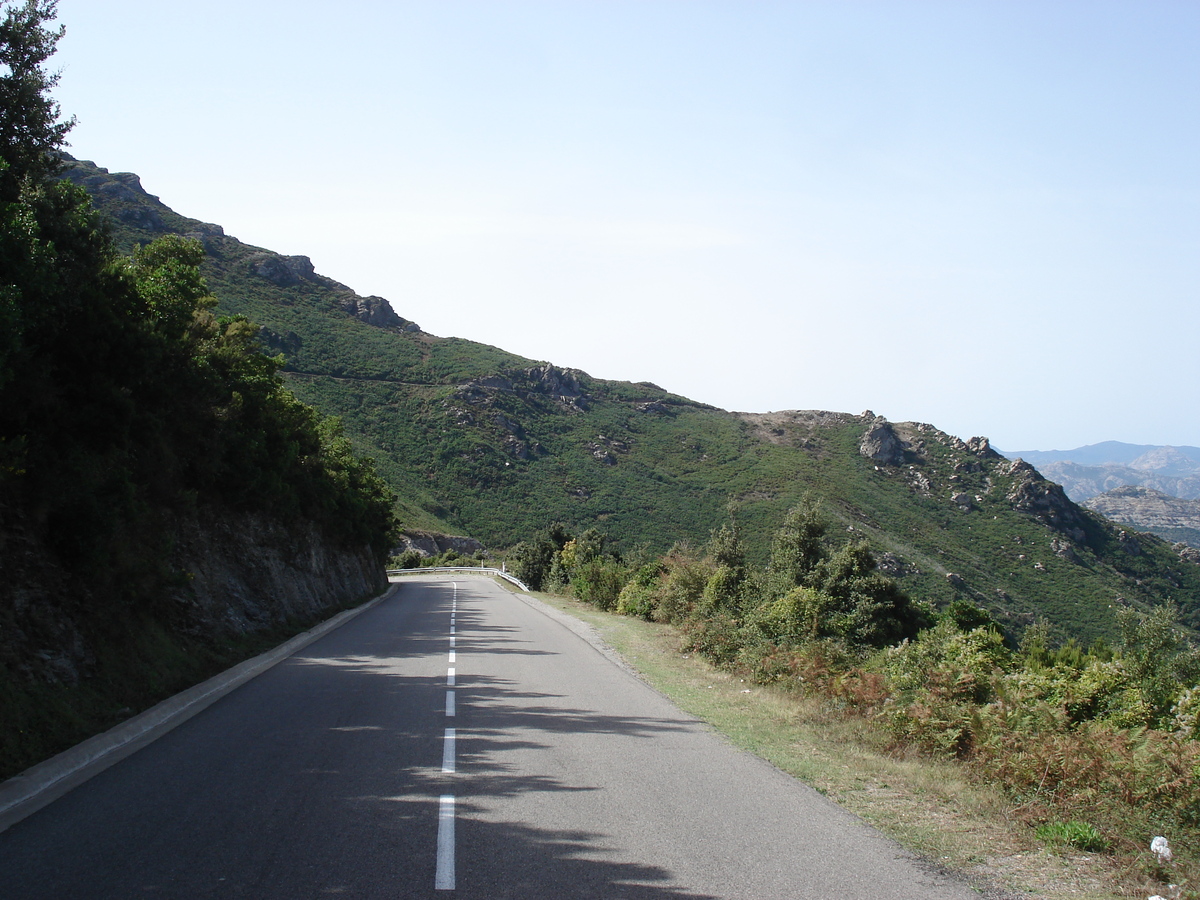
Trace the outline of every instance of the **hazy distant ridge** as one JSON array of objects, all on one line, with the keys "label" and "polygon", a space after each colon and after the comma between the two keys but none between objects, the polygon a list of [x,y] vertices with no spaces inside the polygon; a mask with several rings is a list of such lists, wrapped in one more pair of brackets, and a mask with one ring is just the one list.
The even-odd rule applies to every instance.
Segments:
[{"label": "hazy distant ridge", "polygon": [[1123,487],[1134,486],[1148,488],[1181,499],[1200,499],[1200,448],[1188,446],[1137,445],[1114,441],[1109,441],[1064,451],[1001,451],[1007,458],[1021,458],[1037,467],[1045,477],[1062,485],[1071,499],[1080,502]]}]

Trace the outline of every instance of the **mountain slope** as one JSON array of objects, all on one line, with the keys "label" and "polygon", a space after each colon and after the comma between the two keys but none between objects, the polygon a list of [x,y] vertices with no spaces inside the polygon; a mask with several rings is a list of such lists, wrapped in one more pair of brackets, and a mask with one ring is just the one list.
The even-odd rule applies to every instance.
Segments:
[{"label": "mountain slope", "polygon": [[379,298],[360,297],[344,285],[316,274],[307,258],[279,256],[224,235],[219,227],[183,218],[140,189],[137,178],[78,162],[68,176],[86,187],[113,222],[114,236],[126,248],[167,231],[197,236],[206,249],[205,274],[223,312],[245,314],[263,326],[261,340],[286,358],[285,373],[298,397],[342,419],[358,450],[376,458],[379,471],[402,497],[399,513],[405,525],[469,534],[494,547],[507,547],[558,520],[575,530],[598,526],[627,553],[641,546],[660,552],[679,540],[703,542],[733,504],[751,559],[761,562],[785,512],[808,493],[821,499],[836,528],[868,538],[887,569],[914,596],[940,604],[963,596],[989,608],[1015,634],[1039,616],[1084,641],[1111,634],[1117,600],[1143,605],[1177,599],[1189,623],[1200,624],[1200,568],[1159,539],[1124,530],[1079,507],[1029,465],[1001,458],[983,439],[959,440],[927,424],[889,424],[872,414],[800,412],[740,415],[697,403],[650,384],[607,381],[467,341],[426,335]]}]

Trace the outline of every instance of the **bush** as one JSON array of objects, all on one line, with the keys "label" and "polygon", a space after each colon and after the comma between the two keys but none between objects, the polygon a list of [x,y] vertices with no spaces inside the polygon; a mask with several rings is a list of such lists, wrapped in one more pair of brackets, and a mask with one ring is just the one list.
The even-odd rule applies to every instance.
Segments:
[{"label": "bush", "polygon": [[422,554],[415,550],[409,549],[398,555],[392,556],[389,562],[389,568],[396,569],[415,569],[420,567],[424,558]]},{"label": "bush", "polygon": [[978,726],[978,709],[994,697],[997,682],[1003,670],[1011,661],[1011,656],[998,632],[982,627],[963,634],[952,620],[945,619],[933,628],[921,633],[916,641],[906,641],[884,652],[880,660],[882,670],[898,700],[888,716],[888,726],[897,737],[938,755],[965,756],[970,752]]},{"label": "bush", "polygon": [[831,599],[807,587],[796,587],[775,601],[764,604],[752,612],[748,618],[748,624],[755,628],[771,641],[782,644],[795,646],[817,637],[826,607]]},{"label": "bush", "polygon": [[655,621],[679,624],[685,621],[691,616],[698,605],[712,568],[698,558],[686,547],[675,547],[662,559],[665,574],[661,577],[655,597],[652,617]]},{"label": "bush", "polygon": [[744,646],[739,623],[732,616],[718,614],[707,617],[695,617],[683,624],[683,649],[702,654],[715,664],[724,668],[731,668],[738,661],[740,652]]},{"label": "bush", "polygon": [[572,579],[572,586],[576,597],[594,605],[603,610],[615,610],[624,580],[624,567],[617,561],[611,558],[595,558],[577,567]]},{"label": "bush", "polygon": [[660,582],[666,566],[657,561],[639,566],[633,576],[621,591],[618,597],[616,609],[618,613],[648,620],[652,619],[657,595],[660,589]]}]

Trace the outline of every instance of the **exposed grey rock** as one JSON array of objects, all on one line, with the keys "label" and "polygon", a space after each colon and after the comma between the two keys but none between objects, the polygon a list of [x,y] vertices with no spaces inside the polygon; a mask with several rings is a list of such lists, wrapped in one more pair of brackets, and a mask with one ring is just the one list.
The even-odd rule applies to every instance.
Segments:
[{"label": "exposed grey rock", "polygon": [[497,393],[513,393],[526,398],[541,396],[548,397],[568,409],[587,409],[590,399],[584,392],[580,383],[578,370],[562,369],[549,365],[542,365],[506,375],[497,374],[473,380],[462,385],[456,390],[454,396],[474,405],[487,406],[491,405]]},{"label": "exposed grey rock", "polygon": [[1053,553],[1059,557],[1074,563],[1080,563],[1080,559],[1074,548],[1069,542],[1058,537],[1051,539],[1051,549]]},{"label": "exposed grey rock", "polygon": [[985,459],[998,459],[1002,458],[1000,454],[991,448],[989,439],[986,437],[972,437],[966,443],[966,448],[971,452]]},{"label": "exposed grey rock", "polygon": [[286,256],[270,253],[261,253],[250,258],[250,266],[253,273],[280,287],[294,286],[304,281],[315,281],[315,271],[310,258],[306,256]]},{"label": "exposed grey rock", "polygon": [[973,498],[970,494],[963,492],[957,492],[952,494],[951,498],[951,502],[960,509],[964,511],[968,511],[974,508]]},{"label": "exposed grey rock", "polygon": [[167,228],[160,214],[155,209],[139,206],[120,209],[116,211],[116,218],[130,226],[158,233],[165,232]]},{"label": "exposed grey rock", "polygon": [[129,202],[137,202],[150,197],[141,186],[140,179],[134,173],[116,173],[111,176],[111,180],[105,180],[97,186],[96,192],[111,200]]},{"label": "exposed grey rock", "polygon": [[673,412],[668,405],[660,401],[650,401],[642,403],[635,404],[635,409],[640,412],[661,415],[673,415]]},{"label": "exposed grey rock", "polygon": [[921,575],[919,568],[891,552],[884,551],[877,556],[877,569],[890,577],[897,578],[909,575]]},{"label": "exposed grey rock", "polygon": [[891,424],[881,417],[877,417],[868,427],[860,440],[859,451],[861,455],[879,464],[892,466],[901,464],[904,460],[904,446]]},{"label": "exposed grey rock", "polygon": [[362,297],[352,293],[339,304],[346,312],[364,322],[375,327],[415,332],[420,330],[416,324],[404,319],[396,314],[387,299],[377,296]]},{"label": "exposed grey rock", "polygon": [[913,470],[911,477],[911,484],[918,492],[924,496],[930,496],[932,491],[932,484],[928,477],[923,473],[919,471]]},{"label": "exposed grey rock", "polygon": [[310,258],[302,255],[287,256],[271,253],[260,253],[251,257],[249,262],[252,273],[280,287],[292,287],[306,282],[318,284],[334,289],[341,295],[338,301],[341,308],[348,314],[374,327],[405,332],[420,332],[418,325],[397,315],[385,298],[377,296],[360,296],[344,285],[316,273]]},{"label": "exposed grey rock", "polygon": [[[272,628],[295,618],[312,618],[339,605],[382,591],[386,584],[383,569],[369,548],[347,549],[331,545],[313,525],[300,521],[280,522],[260,516],[204,508],[163,521],[174,549],[163,563],[182,577],[159,601],[171,609],[172,628],[211,640]],[[0,655],[14,672],[29,680],[71,683],[95,674],[97,661],[79,609],[89,603],[88,584],[67,574],[53,554],[35,540],[11,510],[0,528],[0,556],[4,561],[4,579],[0,579]]]},{"label": "exposed grey rock", "polygon": [[1136,536],[1124,530],[1119,530],[1117,536],[1123,550],[1132,555],[1141,555],[1142,551],[1142,547]]},{"label": "exposed grey rock", "polygon": [[1048,481],[1032,466],[1022,460],[1018,459],[996,469],[998,473],[1011,476],[1012,484],[1006,498],[1014,508],[1033,515],[1037,520],[1081,543],[1087,538],[1083,526],[1083,520],[1077,508],[1066,496],[1061,486]]},{"label": "exposed grey rock", "polygon": [[578,369],[561,369],[549,364],[525,369],[524,376],[530,383],[533,392],[549,395],[564,405],[581,409],[588,409],[590,398],[585,394],[579,379],[582,374]]},{"label": "exposed grey rock", "polygon": [[399,555],[406,551],[415,551],[425,557],[440,555],[450,550],[469,556],[484,550],[483,544],[471,537],[449,535],[425,531],[416,530],[402,532],[397,547],[392,551],[393,555]]},{"label": "exposed grey rock", "polygon": [[285,524],[260,516],[209,515],[179,521],[174,563],[189,575],[189,583],[176,591],[176,603],[189,613],[191,628],[198,633],[248,633],[280,624],[288,619],[314,616],[333,605],[379,592],[387,585],[380,565],[368,548],[345,550],[331,546],[312,525],[295,521]]},{"label": "exposed grey rock", "polygon": [[588,443],[587,448],[591,453],[593,457],[606,466],[613,466],[617,464],[617,460],[609,450],[603,446],[595,443]]}]

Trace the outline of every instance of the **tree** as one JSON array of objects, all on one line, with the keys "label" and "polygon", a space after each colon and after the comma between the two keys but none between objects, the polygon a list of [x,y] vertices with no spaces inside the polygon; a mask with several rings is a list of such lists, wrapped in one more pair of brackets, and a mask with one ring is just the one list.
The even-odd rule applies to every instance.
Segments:
[{"label": "tree", "polygon": [[828,527],[819,514],[819,503],[807,495],[800,504],[790,510],[773,541],[767,576],[772,598],[782,597],[794,588],[807,584],[813,573],[827,555],[823,541]]},{"label": "tree", "polygon": [[852,645],[881,647],[916,635],[921,629],[931,624],[923,609],[914,605],[893,580],[877,571],[875,559],[864,542],[848,542],[843,548],[820,564],[813,578],[817,590],[831,600],[825,610],[826,617],[821,626],[823,632],[840,637]]},{"label": "tree", "polygon": [[1143,613],[1129,606],[1118,609],[1117,622],[1120,633],[1120,656],[1124,667],[1138,684],[1142,698],[1155,716],[1161,718],[1168,714],[1172,705],[1184,689],[1200,682],[1200,651],[1185,634],[1180,626],[1179,607],[1170,603]]},{"label": "tree", "polygon": [[60,164],[56,152],[64,145],[66,136],[74,124],[74,119],[59,121],[60,107],[48,94],[59,80],[59,72],[48,72],[43,64],[53,53],[65,30],[62,26],[51,28],[46,25],[56,17],[57,0],[27,0],[23,3],[3,2],[4,17],[0,24],[0,158],[0,202],[13,202],[18,198],[22,183],[27,179],[38,182],[54,172]]},{"label": "tree", "polygon": [[736,616],[740,613],[745,600],[748,575],[744,549],[736,521],[732,518],[713,531],[708,546],[708,553],[715,566],[715,570],[709,578],[704,590],[702,605],[707,614],[721,612]]}]

